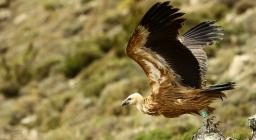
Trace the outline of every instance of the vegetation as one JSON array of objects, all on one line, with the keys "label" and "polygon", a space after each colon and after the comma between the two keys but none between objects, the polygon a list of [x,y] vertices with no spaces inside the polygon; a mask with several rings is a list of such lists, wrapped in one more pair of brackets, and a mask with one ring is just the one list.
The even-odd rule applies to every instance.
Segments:
[{"label": "vegetation", "polygon": [[[0,38],[1,43],[0,48],[0,139],[41,140],[113,140],[122,138],[122,140],[173,140],[190,139],[202,123],[198,116],[185,115],[178,118],[168,119],[161,117],[152,117],[142,114],[133,108],[120,108],[121,100],[133,92],[140,92],[146,95],[149,90],[146,77],[138,65],[128,58],[125,54],[125,48],[132,31],[145,11],[156,1],[152,0],[75,0],[71,1],[63,0],[45,0],[41,1],[29,0],[2,0],[0,4],[0,27],[1,31]],[[247,117],[255,113],[256,91],[256,63],[255,59],[256,51],[255,47],[256,31],[256,2],[252,0],[239,0],[235,1],[225,0],[173,0],[172,3],[186,13],[187,20],[184,26],[184,31],[198,23],[208,20],[216,20],[225,30],[225,38],[214,46],[205,49],[209,55],[209,69],[208,78],[209,84],[220,83],[227,81],[234,81],[238,83],[236,90],[227,93],[227,99],[212,105],[217,108],[215,115],[221,122],[220,127],[226,135],[242,140],[250,137],[250,130],[247,126]]]}]

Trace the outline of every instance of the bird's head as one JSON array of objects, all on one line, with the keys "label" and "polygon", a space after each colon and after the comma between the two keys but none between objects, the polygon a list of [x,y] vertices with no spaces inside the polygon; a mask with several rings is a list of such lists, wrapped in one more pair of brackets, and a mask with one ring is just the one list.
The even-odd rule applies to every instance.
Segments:
[{"label": "bird's head", "polygon": [[130,105],[137,105],[139,102],[140,104],[142,100],[143,102],[143,98],[141,94],[137,93],[134,93],[130,95],[123,101],[122,102],[122,107]]}]

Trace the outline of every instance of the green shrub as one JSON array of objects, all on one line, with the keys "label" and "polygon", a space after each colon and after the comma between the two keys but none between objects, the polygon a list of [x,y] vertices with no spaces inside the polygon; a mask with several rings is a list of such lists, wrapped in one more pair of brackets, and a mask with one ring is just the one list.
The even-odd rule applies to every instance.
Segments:
[{"label": "green shrub", "polygon": [[63,2],[60,1],[62,0],[45,0],[44,3],[44,7],[46,10],[53,11],[63,7]]},{"label": "green shrub", "polygon": [[235,132],[234,132],[232,137],[239,140],[244,140],[248,138],[249,135],[250,137],[250,130],[249,129],[239,128],[240,129],[236,129]]},{"label": "green shrub", "polygon": [[256,92],[253,92],[249,94],[249,101],[254,102],[256,102]]},{"label": "green shrub", "polygon": [[[90,64],[96,59],[100,58],[103,55],[102,52],[97,45],[93,44],[89,44],[83,43],[85,44],[76,44],[79,46],[70,50],[66,55],[64,62],[63,70],[66,77],[73,77],[77,75],[82,69]],[[85,45],[83,46],[80,45]]]}]

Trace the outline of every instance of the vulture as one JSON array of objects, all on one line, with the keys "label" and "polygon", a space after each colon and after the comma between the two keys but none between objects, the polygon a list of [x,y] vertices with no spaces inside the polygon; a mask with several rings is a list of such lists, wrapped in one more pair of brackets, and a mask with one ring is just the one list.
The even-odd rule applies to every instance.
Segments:
[{"label": "vulture", "polygon": [[214,108],[209,106],[212,102],[218,99],[222,99],[226,95],[222,91],[234,89],[235,84],[234,82],[230,82],[208,86],[206,86],[207,60],[206,53],[203,48],[212,44],[217,41],[221,40],[223,36],[223,31],[220,27],[215,25],[215,21],[209,21],[203,22],[191,28],[183,34],[179,34],[179,30],[185,20],[183,17],[184,13],[179,12],[179,9],[173,7],[168,0],[165,2],[159,2],[155,4],[148,10],[139,23],[128,42],[126,49],[126,54],[132,59],[139,64],[146,74],[150,88],[150,93],[147,97],[143,97],[140,93],[134,93],[129,96],[122,102],[122,106],[135,105],[140,112],[150,115],[155,116],[161,115],[168,118],[173,118],[185,114],[198,114],[205,118],[214,111]]}]

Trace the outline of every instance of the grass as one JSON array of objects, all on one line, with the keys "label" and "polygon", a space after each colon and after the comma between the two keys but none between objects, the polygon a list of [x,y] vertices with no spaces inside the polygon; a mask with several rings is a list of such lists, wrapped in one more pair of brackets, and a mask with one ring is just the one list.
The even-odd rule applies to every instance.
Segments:
[{"label": "grass", "polygon": [[140,133],[134,138],[131,140],[170,140],[172,137],[170,133],[163,130],[157,129],[153,130],[152,130],[148,132],[142,132]]}]

